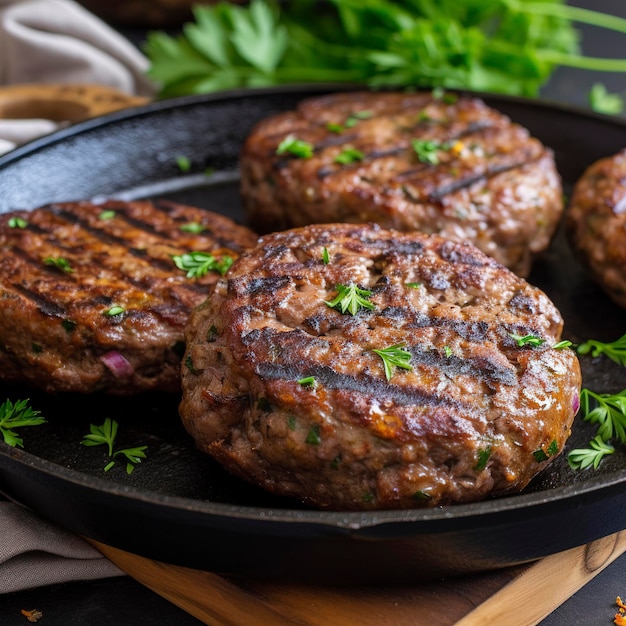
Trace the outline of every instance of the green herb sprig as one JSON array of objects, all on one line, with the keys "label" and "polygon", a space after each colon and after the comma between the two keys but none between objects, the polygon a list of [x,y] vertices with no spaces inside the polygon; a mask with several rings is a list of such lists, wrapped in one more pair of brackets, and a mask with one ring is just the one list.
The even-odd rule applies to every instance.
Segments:
[{"label": "green herb sprig", "polygon": [[517,344],[520,347],[528,346],[533,347],[538,347],[542,345],[546,340],[537,336],[530,334],[523,336],[513,333],[508,333],[511,337]]},{"label": "green herb sprig", "polygon": [[313,157],[314,147],[311,143],[298,139],[293,135],[289,135],[281,141],[276,151],[276,155],[290,154],[296,157],[306,159]]},{"label": "green herb sprig", "polygon": [[55,267],[60,270],[66,273],[71,273],[75,270],[71,266],[70,262],[66,258],[62,257],[56,257],[48,256],[43,259],[44,265]]},{"label": "green herb sprig", "polygon": [[410,351],[406,349],[405,344],[397,344],[381,349],[372,349],[372,352],[380,356],[383,362],[384,371],[387,381],[390,381],[393,375],[395,368],[399,368],[407,370],[412,370],[413,368],[410,362],[412,356]]},{"label": "green herb sprig", "polygon": [[187,272],[185,277],[192,278],[199,278],[205,275],[210,271],[215,271],[224,276],[233,262],[233,258],[229,256],[223,256],[219,258],[207,253],[199,251],[178,255],[174,255],[172,258],[176,267]]},{"label": "green herb sprig", "polygon": [[355,284],[346,285],[340,284],[336,285],[337,295],[332,301],[324,301],[329,307],[339,309],[343,314],[348,313],[355,315],[362,309],[374,310],[375,306],[368,298],[373,293],[369,290],[360,288]]},{"label": "green herb sprig", "polygon": [[592,357],[597,357],[601,355],[605,355],[610,359],[622,366],[626,367],[626,333],[618,339],[612,342],[605,342],[594,340],[588,340],[581,344],[576,349],[577,353],[583,355],[591,354]]},{"label": "green herb sprig", "polygon": [[105,472],[109,471],[116,463],[116,457],[123,456],[126,460],[126,470],[127,474],[131,474],[134,470],[135,466],[141,462],[141,460],[146,458],[145,450],[148,446],[140,446],[115,450],[114,445],[118,430],[118,422],[107,417],[102,425],[98,425],[90,424],[90,430],[89,434],[85,435],[81,443],[87,447],[105,445],[107,449],[110,460],[104,467]]},{"label": "green herb sprig", "polygon": [[596,434],[589,447],[572,450],[568,456],[568,462],[572,469],[584,469],[590,467],[597,468],[603,457],[614,452],[614,447],[611,442],[616,439],[622,445],[626,444],[626,388],[617,394],[608,394],[596,393],[583,387],[580,394],[581,415],[585,421],[599,425]]},{"label": "green herb sprig", "polygon": [[36,426],[46,423],[46,419],[41,416],[39,411],[33,409],[28,405],[30,399],[20,400],[13,402],[7,399],[0,406],[0,431],[6,444],[13,447],[23,447],[23,439],[16,433],[14,429],[29,426]]}]

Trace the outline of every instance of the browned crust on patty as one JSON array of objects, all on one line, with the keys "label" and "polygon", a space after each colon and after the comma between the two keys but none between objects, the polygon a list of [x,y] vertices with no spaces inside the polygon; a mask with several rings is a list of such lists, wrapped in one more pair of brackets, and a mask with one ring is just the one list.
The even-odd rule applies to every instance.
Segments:
[{"label": "browned crust on patty", "polygon": [[[0,215],[0,309],[3,313],[0,328],[0,376],[3,380],[23,382],[50,392],[65,391],[83,392],[104,391],[114,394],[128,394],[151,390],[178,391],[184,326],[192,308],[204,300],[209,286],[220,276],[213,271],[198,279],[190,279],[173,264],[172,256],[198,250],[235,258],[246,247],[256,243],[256,235],[225,217],[197,208],[164,201],[110,201],[103,204],[76,202],[55,204],[30,211],[17,211]],[[131,367],[108,367],[106,361],[118,352]],[[198,234],[186,232],[180,227],[192,222],[204,225],[204,230]],[[115,305],[124,311],[112,316],[106,314]],[[26,222],[24,229],[15,224],[16,217]],[[106,219],[105,211],[113,211],[115,216]]]},{"label": "browned crust on patty", "polygon": [[[561,181],[551,152],[522,127],[476,98],[461,97],[451,102],[428,93],[348,92],[304,100],[296,110],[279,114],[258,124],[245,142],[241,155],[242,195],[251,226],[262,233],[308,224],[330,222],[375,223],[398,230],[436,233],[458,241],[471,242],[522,277],[528,274],[533,256],[547,248],[563,210]],[[288,135],[314,145],[313,158],[299,158],[287,153],[280,155],[275,151]],[[421,162],[413,146],[413,140],[435,141],[446,148],[437,151],[438,164]],[[334,161],[347,147],[358,149],[364,157],[347,165]],[[366,120],[354,117],[366,111]]]},{"label": "browned crust on patty", "polygon": [[[268,235],[234,264],[227,278],[219,280],[207,301],[193,312],[186,333],[188,348],[183,369],[183,396],[180,411],[183,422],[199,446],[236,474],[271,491],[300,498],[315,506],[341,509],[404,508],[477,500],[490,495],[519,490],[545,465],[532,454],[539,450],[560,452],[570,432],[580,381],[579,364],[573,351],[552,349],[561,336],[562,318],[547,296],[473,247],[434,236],[393,232],[367,225],[316,225]],[[326,304],[336,296],[338,285],[354,284],[370,292],[375,309],[345,315]],[[381,358],[371,351],[402,343],[411,354],[411,370],[396,369],[388,382]],[[519,347],[510,334],[539,336],[546,342],[537,348]],[[312,375],[314,387],[297,382]],[[324,248],[331,261],[323,263]]]},{"label": "browned crust on patty", "polygon": [[567,231],[573,246],[595,280],[619,306],[626,308],[626,149],[618,153],[602,159],[589,166],[575,185],[566,217]]}]

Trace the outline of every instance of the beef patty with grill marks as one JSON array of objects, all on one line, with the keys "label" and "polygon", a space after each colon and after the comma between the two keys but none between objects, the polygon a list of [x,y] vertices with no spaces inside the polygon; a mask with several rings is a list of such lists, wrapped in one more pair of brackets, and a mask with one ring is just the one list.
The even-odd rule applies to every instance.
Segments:
[{"label": "beef patty with grill marks", "polygon": [[347,510],[418,507],[471,501],[520,489],[564,447],[576,410],[581,379],[577,357],[572,350],[553,348],[562,331],[562,317],[546,295],[475,248],[433,235],[392,232],[373,225],[328,224],[308,226],[261,237],[257,246],[245,252],[211,290],[211,296],[192,313],[186,332],[187,352],[183,364],[181,418],[198,445],[235,474],[276,493],[296,497],[318,507]]},{"label": "beef patty with grill marks", "polygon": [[571,242],[579,257],[589,270],[592,277],[617,304],[626,309],[626,148],[618,153],[601,159],[590,165],[575,185],[566,218],[567,231]]},{"label": "beef patty with grill marks", "polygon": [[436,233],[458,241],[470,242],[521,276],[528,276],[533,256],[547,248],[563,210],[561,181],[551,151],[522,127],[476,98],[416,93],[348,92],[304,100],[296,110],[282,113],[258,123],[246,140],[241,154],[242,196],[251,227],[261,233],[314,223],[344,222],[359,223],[373,222],[397,230]]},{"label": "beef patty with grill marks", "polygon": [[0,378],[6,381],[20,381],[49,392],[107,392],[113,394],[129,394],[151,390],[180,391],[180,360],[183,350],[183,331],[191,309],[205,300],[208,288],[221,275],[212,269],[200,277],[190,277],[175,265],[174,257],[200,250],[213,256],[219,271],[225,257],[236,258],[245,247],[255,244],[258,236],[227,218],[201,209],[163,201],[108,202],[98,205],[87,202],[54,204],[31,211],[17,211],[0,215]]}]

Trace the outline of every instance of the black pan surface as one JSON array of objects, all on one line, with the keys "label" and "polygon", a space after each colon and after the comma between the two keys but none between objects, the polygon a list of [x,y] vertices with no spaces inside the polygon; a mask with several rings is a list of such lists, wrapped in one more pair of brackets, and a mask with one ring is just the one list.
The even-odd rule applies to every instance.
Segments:
[{"label": "black pan surface", "polygon": [[[0,400],[28,398],[49,423],[22,431],[24,450],[0,444],[0,491],[76,533],[154,559],[221,573],[340,584],[405,582],[497,568],[529,561],[626,529],[626,451],[619,450],[596,469],[576,473],[567,466],[567,451],[587,444],[595,429],[577,418],[573,434],[564,453],[521,494],[476,503],[426,510],[353,513],[310,510],[297,501],[272,496],[231,476],[196,449],[178,421],[176,396],[148,395],[126,399],[73,395],[51,396],[16,387],[0,386]],[[237,170],[240,145],[255,121],[294,106],[301,98],[334,90],[328,86],[303,86],[174,99],[108,115],[64,129],[0,157],[0,212],[77,199],[167,197],[241,218]],[[522,124],[553,149],[567,190],[589,164],[626,146],[626,123],[562,106],[507,97],[484,96],[486,101]],[[543,288],[560,309],[566,322],[564,337],[577,343],[589,338],[611,341],[626,332],[626,315],[590,281],[559,232],[550,250],[537,261],[529,281]],[[104,450],[79,445],[90,424],[101,424],[107,416],[119,421],[118,443],[123,446],[148,445],[147,458],[128,476],[122,462],[104,473]],[[626,370],[605,358],[582,357],[583,385],[596,391],[613,393],[626,387]],[[180,155],[191,160],[191,171],[182,173],[176,161]]]}]

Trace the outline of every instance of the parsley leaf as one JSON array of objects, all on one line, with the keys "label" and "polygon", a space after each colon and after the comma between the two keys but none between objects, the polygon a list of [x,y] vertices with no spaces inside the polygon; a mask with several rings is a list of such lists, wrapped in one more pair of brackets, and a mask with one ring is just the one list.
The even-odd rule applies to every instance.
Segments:
[{"label": "parsley leaf", "polygon": [[616,115],[620,113],[624,110],[624,100],[622,96],[608,92],[604,84],[600,83],[595,83],[592,87],[589,93],[589,103],[592,109],[597,112],[610,115]]},{"label": "parsley leaf", "polygon": [[594,340],[589,340],[578,346],[576,350],[578,354],[585,355],[590,353],[592,357],[597,357],[602,354],[619,364],[626,367],[626,333],[615,341],[606,343]]},{"label": "parsley leaf", "polygon": [[6,444],[13,447],[23,447],[23,441],[13,429],[28,426],[34,426],[46,423],[46,420],[40,416],[40,412],[31,408],[28,404],[29,400],[19,400],[14,403],[8,399],[0,405],[0,431]]},{"label": "parsley leaf", "polygon": [[364,153],[357,149],[350,146],[346,146],[334,159],[334,162],[339,164],[348,165],[360,161],[364,160]]},{"label": "parsley leaf", "polygon": [[572,450],[568,456],[568,464],[573,469],[586,469],[590,467],[597,469],[604,456],[614,453],[615,449],[612,445],[604,441],[599,434],[590,443],[588,448],[581,448]]},{"label": "parsley leaf", "polygon": [[396,344],[386,348],[380,349],[372,349],[372,352],[380,356],[383,361],[384,370],[387,381],[390,381],[395,368],[398,367],[407,370],[412,370],[413,368],[410,362],[411,358],[411,352],[406,349],[404,344]]},{"label": "parsley leaf", "polygon": [[290,134],[284,139],[280,143],[276,151],[277,156],[287,153],[300,158],[307,159],[312,157],[314,149],[313,145],[305,141],[298,139],[293,135]]},{"label": "parsley leaf", "polygon": [[414,139],[411,143],[414,150],[417,155],[419,161],[423,162],[423,163],[435,165],[439,163],[439,151],[445,149],[443,145],[439,142],[434,140],[422,140]]},{"label": "parsley leaf", "polygon": [[362,308],[372,310],[376,307],[372,302],[367,299],[372,293],[370,290],[362,289],[355,284],[346,285],[336,284],[337,295],[332,301],[324,301],[329,307],[339,309],[343,314],[348,313],[355,315]]},{"label": "parsley leaf", "polygon": [[118,422],[107,417],[102,425],[98,425],[90,424],[90,430],[89,434],[85,435],[81,441],[82,445],[91,446],[105,445],[110,459],[104,468],[105,472],[110,470],[116,463],[115,459],[119,456],[124,456],[127,462],[126,467],[127,474],[131,474],[136,464],[140,463],[142,459],[146,458],[145,450],[148,446],[140,446],[115,450],[114,445],[118,430]]},{"label": "parsley leaf", "polygon": [[199,251],[178,255],[174,255],[172,258],[177,268],[186,271],[186,277],[191,278],[199,278],[205,275],[210,271],[215,271],[224,276],[233,262],[233,258],[228,256],[224,256],[217,258],[211,254]]},{"label": "parsley leaf", "polygon": [[542,345],[546,340],[536,336],[530,334],[523,336],[513,333],[508,333],[512,337],[519,347],[529,346],[532,347],[538,347]]},{"label": "parsley leaf", "polygon": [[68,260],[63,257],[56,257],[48,256],[43,259],[44,265],[51,266],[55,267],[66,273],[71,273],[74,271],[70,264]]}]

